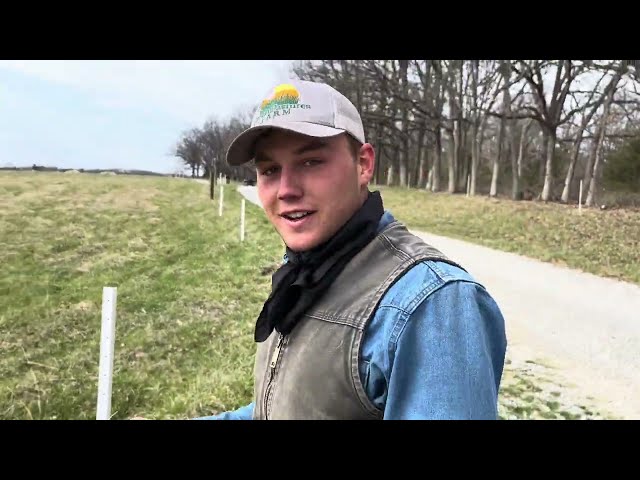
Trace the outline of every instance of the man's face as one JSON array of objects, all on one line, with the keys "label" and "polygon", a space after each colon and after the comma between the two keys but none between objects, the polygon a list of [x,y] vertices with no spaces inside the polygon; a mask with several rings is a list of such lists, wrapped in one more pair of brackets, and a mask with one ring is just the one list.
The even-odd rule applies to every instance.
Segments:
[{"label": "man's face", "polygon": [[366,198],[367,185],[372,176],[374,160],[373,149],[369,143],[362,146],[356,159],[345,134],[327,138],[314,138],[290,132],[276,131],[258,141],[256,148],[257,188],[259,197],[267,216],[289,248],[294,251],[304,251],[314,248],[329,239],[356,211]]}]

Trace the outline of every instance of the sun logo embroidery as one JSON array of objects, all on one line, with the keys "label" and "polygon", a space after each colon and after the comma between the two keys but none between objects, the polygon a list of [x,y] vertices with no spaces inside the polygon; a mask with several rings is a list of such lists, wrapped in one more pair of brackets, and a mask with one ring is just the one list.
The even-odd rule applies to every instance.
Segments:
[{"label": "sun logo embroidery", "polygon": [[277,119],[291,115],[293,110],[300,109],[311,109],[311,105],[300,103],[300,93],[292,84],[281,84],[274,88],[270,95],[261,102],[260,106],[255,113],[253,123],[255,125],[260,125],[268,122],[272,122]]},{"label": "sun logo embroidery", "polygon": [[299,93],[293,85],[289,84],[281,84],[276,87],[268,98],[264,99],[261,105],[261,114],[267,114],[271,111],[285,106],[298,104],[300,97]]}]

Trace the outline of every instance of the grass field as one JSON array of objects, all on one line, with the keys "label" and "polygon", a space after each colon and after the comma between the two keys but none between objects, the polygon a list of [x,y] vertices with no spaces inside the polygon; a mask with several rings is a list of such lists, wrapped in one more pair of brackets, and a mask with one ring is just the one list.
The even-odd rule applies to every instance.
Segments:
[{"label": "grass field", "polygon": [[[113,418],[190,418],[235,408],[252,400],[253,325],[270,288],[270,275],[283,254],[281,241],[257,207],[247,202],[246,242],[239,242],[240,197],[233,186],[225,187],[225,213],[218,218],[218,204],[208,199],[208,185],[184,179],[49,173],[0,173],[0,343],[0,419],[95,419],[101,314],[102,286],[118,286],[118,309],[112,403]],[[638,281],[638,214],[586,212],[581,217],[551,206],[494,202],[382,188],[386,206],[409,225],[513,250],[519,245],[523,252],[570,263],[592,256],[583,266],[598,270],[604,261],[603,273]],[[506,388],[503,399],[513,403],[524,389]],[[554,234],[540,228],[546,225],[561,226]]]},{"label": "grass field", "polygon": [[234,187],[225,189],[225,216],[218,217],[217,202],[209,201],[207,186],[186,179],[58,174],[0,174],[0,299],[0,419],[74,419],[95,418],[103,286],[118,286],[115,360],[112,402],[113,419],[141,415],[151,418],[186,418],[240,406],[251,396],[252,327],[270,287],[270,269],[281,257],[281,242],[255,206],[247,204],[246,243],[239,243],[239,196]]}]

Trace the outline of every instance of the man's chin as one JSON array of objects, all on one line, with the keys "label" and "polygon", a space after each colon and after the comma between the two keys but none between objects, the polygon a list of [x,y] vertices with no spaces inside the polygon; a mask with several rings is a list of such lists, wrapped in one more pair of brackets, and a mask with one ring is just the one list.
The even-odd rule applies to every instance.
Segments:
[{"label": "man's chin", "polygon": [[302,252],[310,250],[316,247],[321,243],[319,239],[314,236],[291,235],[283,239],[288,248],[293,251],[298,252]]}]

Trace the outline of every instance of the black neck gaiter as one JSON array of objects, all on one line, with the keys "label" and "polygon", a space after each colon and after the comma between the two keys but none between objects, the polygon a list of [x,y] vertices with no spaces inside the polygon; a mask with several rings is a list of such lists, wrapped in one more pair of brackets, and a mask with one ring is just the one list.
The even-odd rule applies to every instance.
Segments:
[{"label": "black neck gaiter", "polygon": [[272,291],[264,305],[256,324],[255,341],[260,342],[266,340],[274,329],[283,334],[288,334],[305,312],[327,289],[352,258],[376,236],[380,219],[384,212],[380,192],[370,192],[364,204],[331,239],[309,251],[297,253],[287,249],[288,262],[283,264],[272,276]]}]

